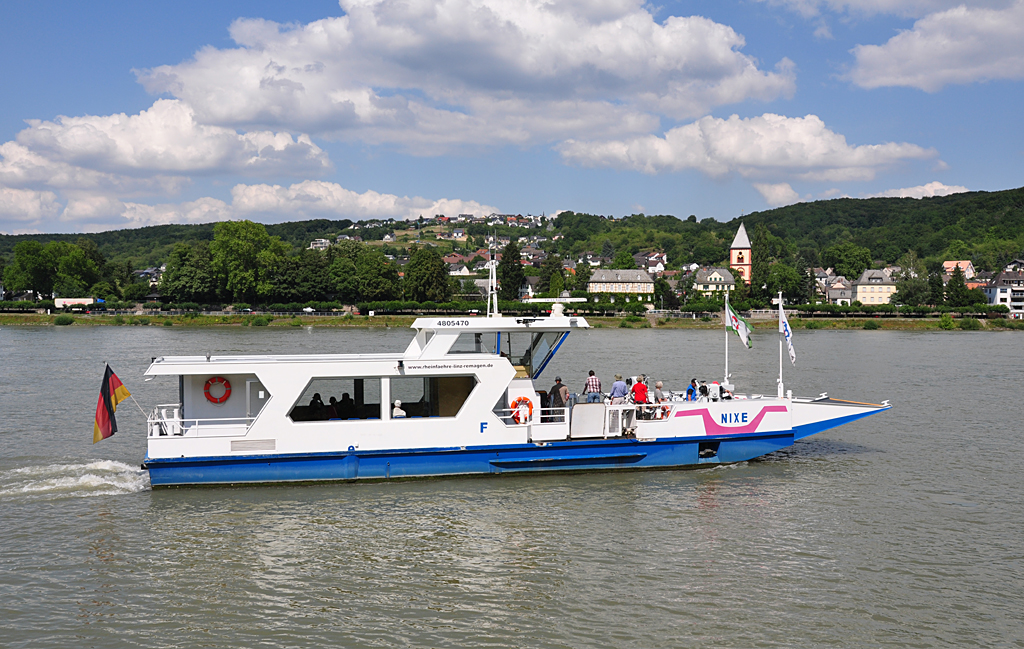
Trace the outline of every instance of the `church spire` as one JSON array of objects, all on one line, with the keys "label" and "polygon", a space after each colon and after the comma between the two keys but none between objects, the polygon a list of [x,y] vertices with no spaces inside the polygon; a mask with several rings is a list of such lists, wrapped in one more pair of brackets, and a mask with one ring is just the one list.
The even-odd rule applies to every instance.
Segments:
[{"label": "church spire", "polygon": [[745,229],[745,226],[741,223],[730,248],[731,249],[751,249],[751,244]]}]

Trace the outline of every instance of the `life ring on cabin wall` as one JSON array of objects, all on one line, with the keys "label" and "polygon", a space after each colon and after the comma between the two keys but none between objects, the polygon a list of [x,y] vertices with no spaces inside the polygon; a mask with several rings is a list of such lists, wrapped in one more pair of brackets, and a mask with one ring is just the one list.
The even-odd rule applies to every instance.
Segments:
[{"label": "life ring on cabin wall", "polygon": [[[522,424],[531,419],[533,411],[533,405],[531,400],[527,397],[523,396],[516,399],[512,404],[512,419],[517,424]],[[525,419],[522,415],[521,406],[525,406],[527,407],[528,413]]]},{"label": "life ring on cabin wall", "polygon": [[[204,387],[204,393],[207,400],[214,404],[221,404],[228,400],[231,394],[231,386],[229,381],[223,377],[215,376],[207,380]],[[220,397],[216,397],[211,394],[211,387],[216,384],[222,384],[224,388],[224,394]]]}]

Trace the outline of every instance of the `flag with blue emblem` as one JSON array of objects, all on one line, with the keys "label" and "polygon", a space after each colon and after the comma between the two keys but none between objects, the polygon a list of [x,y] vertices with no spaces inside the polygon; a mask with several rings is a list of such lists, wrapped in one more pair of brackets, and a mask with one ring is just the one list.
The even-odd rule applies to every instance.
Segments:
[{"label": "flag with blue emblem", "polygon": [[784,335],[788,348],[789,356],[793,365],[795,365],[796,353],[792,341],[792,331],[787,319],[783,306],[780,299],[779,310],[780,308],[779,323],[779,332]]}]

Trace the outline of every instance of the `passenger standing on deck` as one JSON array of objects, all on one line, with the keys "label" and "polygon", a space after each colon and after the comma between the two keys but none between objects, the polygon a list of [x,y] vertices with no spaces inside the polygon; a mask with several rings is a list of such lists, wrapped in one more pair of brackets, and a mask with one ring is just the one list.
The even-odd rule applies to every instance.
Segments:
[{"label": "passenger standing on deck", "polygon": [[654,397],[654,403],[661,403],[665,401],[663,390],[663,382],[658,380],[655,384]]},{"label": "passenger standing on deck", "polygon": [[[549,391],[550,408],[564,408],[567,404],[569,395],[568,388],[561,383],[561,378],[556,376],[555,383]],[[552,421],[559,422],[565,421],[561,413],[552,415]]]},{"label": "passenger standing on deck", "polygon": [[587,395],[587,403],[600,403],[602,394],[600,379],[595,374],[594,370],[590,370],[586,383],[585,391]]},{"label": "passenger standing on deck", "polygon": [[614,378],[615,378],[610,394],[612,406],[625,403],[625,398],[627,394],[627,388],[626,384],[622,379],[622,374],[616,374]]},{"label": "passenger standing on deck", "polygon": [[686,397],[685,397],[687,401],[697,401],[698,391],[697,381],[694,377],[690,383],[686,391]]},{"label": "passenger standing on deck", "polygon": [[631,390],[634,403],[641,404],[648,403],[648,389],[644,381],[645,379],[644,375],[640,375]]}]

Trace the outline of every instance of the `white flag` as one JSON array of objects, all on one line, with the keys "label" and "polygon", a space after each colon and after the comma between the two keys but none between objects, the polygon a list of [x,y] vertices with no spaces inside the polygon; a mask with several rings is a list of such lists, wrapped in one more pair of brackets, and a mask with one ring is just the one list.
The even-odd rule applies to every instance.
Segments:
[{"label": "white flag", "polygon": [[796,356],[792,341],[792,331],[785,314],[783,306],[780,301],[779,310],[780,308],[779,323],[779,332],[784,335],[788,346],[789,355],[791,362],[795,365]]},{"label": "white flag", "polygon": [[750,339],[750,333],[752,333],[752,329],[747,321],[740,316],[735,312],[727,300],[726,307],[727,328],[735,330],[741,340],[748,348],[752,347]]}]

